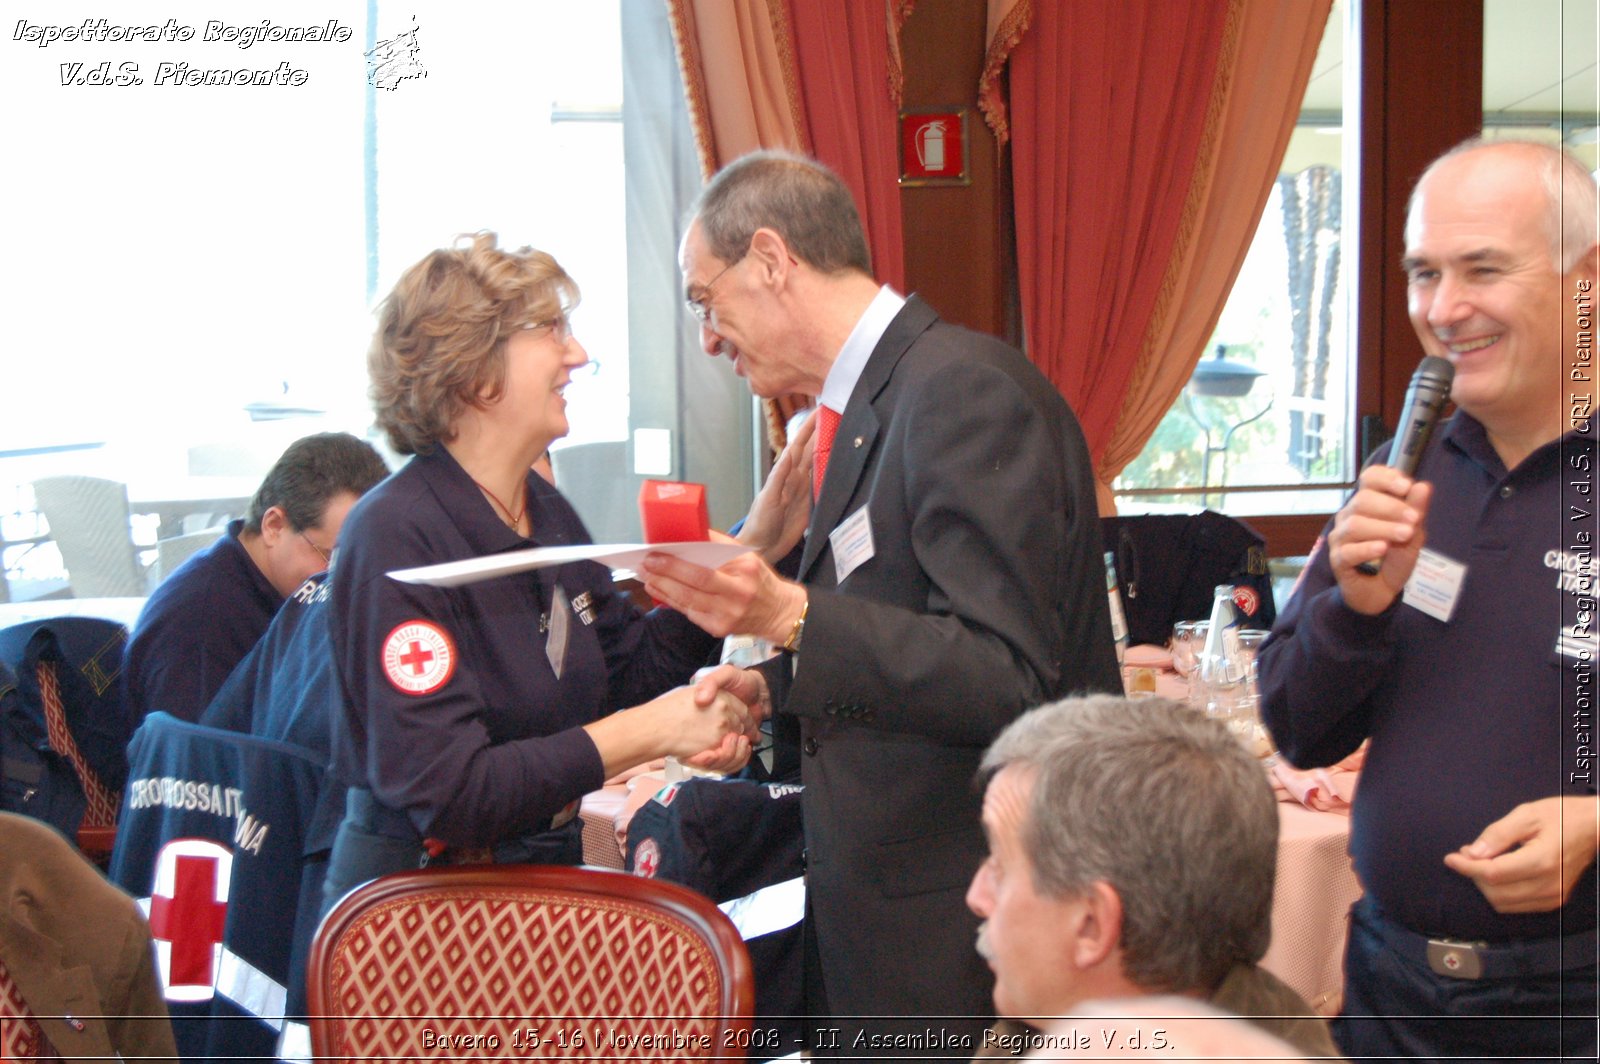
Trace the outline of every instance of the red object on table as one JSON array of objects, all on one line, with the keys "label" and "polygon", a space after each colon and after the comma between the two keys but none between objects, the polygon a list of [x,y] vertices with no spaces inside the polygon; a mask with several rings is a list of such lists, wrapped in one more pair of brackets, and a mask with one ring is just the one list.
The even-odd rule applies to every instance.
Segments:
[{"label": "red object on table", "polygon": [[709,519],[704,484],[646,480],[641,487],[639,502],[642,529],[646,543],[661,543],[703,541],[709,539]]}]

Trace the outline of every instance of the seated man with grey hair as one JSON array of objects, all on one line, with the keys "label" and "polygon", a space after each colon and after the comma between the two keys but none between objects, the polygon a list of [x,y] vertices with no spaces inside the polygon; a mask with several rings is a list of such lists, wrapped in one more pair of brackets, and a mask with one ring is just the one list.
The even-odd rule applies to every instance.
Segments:
[{"label": "seated man with grey hair", "polygon": [[990,851],[968,890],[967,903],[982,920],[977,947],[996,975],[994,1002],[1002,1020],[985,1035],[978,1056],[1012,1056],[1036,1047],[1028,1024],[1071,1014],[1084,1002],[1156,994],[1190,996],[1250,1020],[1309,1056],[1338,1056],[1325,1024],[1294,991],[1257,965],[1269,943],[1278,829],[1276,805],[1262,768],[1223,725],[1172,701],[1099,695],[1065,700],[1037,708],[1010,724],[988,749],[980,769],[988,778],[981,816]]}]

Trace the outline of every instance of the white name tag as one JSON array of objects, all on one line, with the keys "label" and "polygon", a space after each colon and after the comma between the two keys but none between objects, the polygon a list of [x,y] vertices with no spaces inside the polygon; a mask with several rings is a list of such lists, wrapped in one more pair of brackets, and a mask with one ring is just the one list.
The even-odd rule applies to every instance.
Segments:
[{"label": "white name tag", "polygon": [[1403,591],[1403,602],[1446,624],[1450,621],[1466,571],[1466,565],[1425,547],[1420,553],[1415,568]]},{"label": "white name tag", "polygon": [[552,597],[552,604],[546,642],[546,651],[553,671],[558,681],[562,675],[572,615],[568,598],[563,588],[558,583]]},{"label": "white name tag", "polygon": [[863,506],[838,526],[829,536],[836,569],[836,585],[841,584],[854,570],[874,556],[875,552],[868,507]]}]

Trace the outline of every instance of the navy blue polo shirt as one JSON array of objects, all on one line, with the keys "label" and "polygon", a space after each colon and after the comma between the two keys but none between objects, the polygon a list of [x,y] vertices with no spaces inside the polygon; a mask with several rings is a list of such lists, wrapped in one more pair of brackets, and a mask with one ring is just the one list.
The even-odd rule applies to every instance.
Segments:
[{"label": "navy blue polo shirt", "polygon": [[187,560],[156,588],[142,610],[125,651],[123,669],[124,689],[131,727],[136,727],[150,711],[164,711],[189,722],[196,721],[229,675],[266,631],[283,600],[238,540],[244,521],[237,519],[227,525],[227,534]]},{"label": "navy blue polo shirt", "polygon": [[1574,513],[1575,481],[1594,477],[1594,433],[1572,433],[1539,449],[1508,473],[1479,422],[1458,411],[1423,458],[1416,477],[1434,485],[1426,526],[1427,548],[1467,567],[1449,621],[1442,621],[1402,601],[1375,618],[1346,608],[1322,546],[1261,653],[1263,715],[1286,758],[1303,767],[1329,764],[1372,737],[1352,815],[1352,856],[1363,887],[1391,917],[1421,933],[1475,940],[1548,937],[1595,927],[1595,867],[1591,865],[1564,908],[1550,913],[1505,915],[1495,912],[1471,880],[1446,868],[1443,859],[1522,803],[1562,795],[1593,795],[1592,658],[1593,635],[1594,499]]},{"label": "navy blue polo shirt", "polygon": [[[537,830],[569,802],[604,784],[601,758],[582,726],[617,708],[635,705],[687,680],[714,648],[713,639],[672,610],[641,613],[614,586],[606,566],[581,562],[449,588],[408,585],[384,575],[393,570],[519,549],[590,542],[578,515],[554,487],[530,472],[527,483],[533,538],[525,540],[506,526],[454,458],[441,448],[412,462],[363,497],[346,520],[332,577],[330,626],[344,706],[334,723],[334,768],[346,783],[370,789],[381,804],[407,812],[418,832],[456,847],[478,847]],[[566,645],[558,677],[550,649],[558,615],[566,615]]]}]

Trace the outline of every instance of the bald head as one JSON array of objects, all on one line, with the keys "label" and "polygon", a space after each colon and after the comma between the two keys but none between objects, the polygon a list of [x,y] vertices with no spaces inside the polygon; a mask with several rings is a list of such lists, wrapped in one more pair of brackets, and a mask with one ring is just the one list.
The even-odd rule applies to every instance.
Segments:
[{"label": "bald head", "polygon": [[1597,229],[1597,192],[1595,179],[1582,162],[1566,150],[1539,142],[1519,140],[1489,141],[1477,137],[1454,147],[1430,164],[1419,179],[1408,205],[1406,243],[1414,243],[1420,207],[1430,185],[1482,181],[1486,179],[1525,185],[1538,200],[1540,224],[1549,242],[1551,264],[1558,274],[1566,274],[1600,239]]}]

